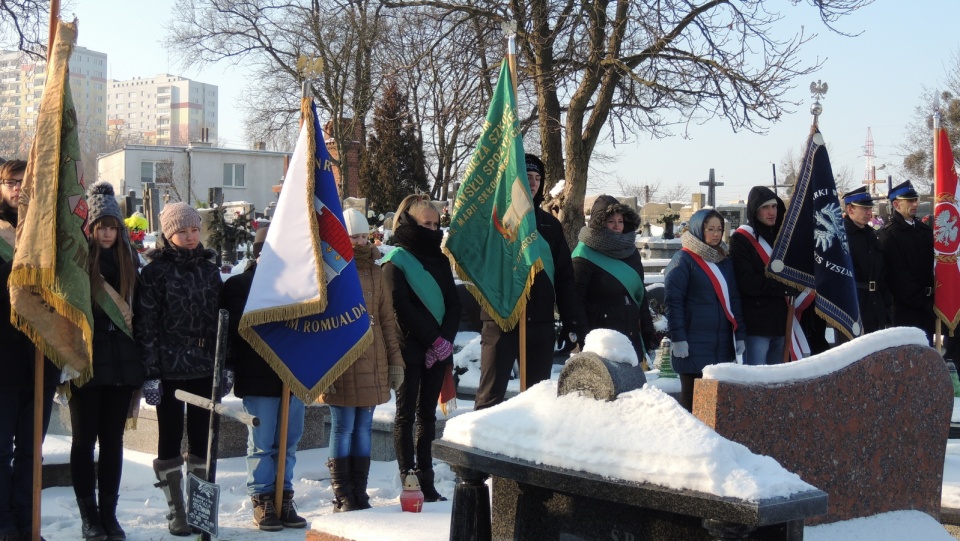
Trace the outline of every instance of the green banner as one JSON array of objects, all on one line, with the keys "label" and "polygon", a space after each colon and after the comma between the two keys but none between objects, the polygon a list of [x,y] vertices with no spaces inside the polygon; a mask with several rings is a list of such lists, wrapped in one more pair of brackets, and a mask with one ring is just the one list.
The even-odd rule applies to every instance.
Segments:
[{"label": "green banner", "polygon": [[489,313],[504,330],[510,330],[517,324],[523,312],[535,274],[542,269],[541,250],[549,249],[537,232],[533,200],[526,178],[525,155],[517,117],[515,97],[508,63],[504,61],[480,139],[469,163],[455,202],[445,248],[455,261],[458,274],[483,309]]}]

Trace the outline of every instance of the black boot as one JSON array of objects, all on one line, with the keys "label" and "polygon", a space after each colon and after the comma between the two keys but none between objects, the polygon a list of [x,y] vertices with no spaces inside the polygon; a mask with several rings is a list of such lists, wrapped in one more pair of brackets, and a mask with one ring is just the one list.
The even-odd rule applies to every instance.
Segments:
[{"label": "black boot", "polygon": [[331,474],[331,484],[335,498],[333,502],[334,506],[334,512],[342,512],[359,510],[353,492],[350,468],[350,457],[335,458],[328,459],[327,465]]},{"label": "black boot", "polygon": [[307,520],[297,514],[296,505],[293,500],[294,495],[294,491],[290,490],[284,490],[282,496],[281,510],[280,517],[280,521],[285,528],[293,528],[295,529],[306,528]]},{"label": "black boot", "polygon": [[351,476],[353,484],[353,492],[355,500],[359,509],[369,509],[372,507],[369,502],[369,497],[366,491],[368,483],[368,479],[371,460],[369,456],[365,457],[351,456]]},{"label": "black boot", "polygon": [[422,470],[418,470],[415,472],[420,482],[421,493],[423,493],[425,502],[430,502],[447,501],[447,498],[438,493],[434,485],[435,475],[433,469],[426,469]]},{"label": "black boot", "polygon": [[125,541],[126,536],[116,517],[116,509],[118,501],[118,495],[113,495],[105,496],[102,492],[99,496],[99,511],[102,526],[107,536],[107,541]]},{"label": "black boot", "polygon": [[82,536],[85,541],[107,541],[107,535],[102,526],[98,509],[97,504],[93,497],[84,497],[82,498],[77,498],[77,502],[82,520]]}]

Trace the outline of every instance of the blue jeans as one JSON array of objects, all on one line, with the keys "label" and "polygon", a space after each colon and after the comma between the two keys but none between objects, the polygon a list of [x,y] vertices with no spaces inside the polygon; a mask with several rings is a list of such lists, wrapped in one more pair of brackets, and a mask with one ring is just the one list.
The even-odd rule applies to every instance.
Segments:
[{"label": "blue jeans", "polygon": [[[15,532],[19,530],[28,530],[32,527],[33,461],[33,424],[34,420],[33,391],[32,387],[21,391],[0,391],[0,473],[0,534]],[[46,435],[51,413],[54,388],[44,388],[43,402],[42,434]]]},{"label": "blue jeans", "polygon": [[331,419],[330,454],[331,458],[340,458],[352,456],[363,457],[369,457],[371,453],[371,442],[372,422],[375,406],[369,407],[350,407],[330,405]]},{"label": "blue jeans", "polygon": [[743,357],[743,364],[748,365],[770,365],[782,363],[785,343],[785,336],[755,336],[747,335],[745,342],[745,351]]},{"label": "blue jeans", "polygon": [[[279,417],[281,404],[280,397],[247,396],[242,399],[244,411],[259,418],[260,424],[256,427],[248,426],[248,453],[246,458],[247,472],[247,495],[271,494],[276,491],[277,457],[280,444],[279,438],[280,434]],[[284,475],[284,490],[292,490],[293,471],[296,463],[296,449],[303,433],[305,406],[301,400],[291,396],[290,401],[287,431],[286,452]]]}]

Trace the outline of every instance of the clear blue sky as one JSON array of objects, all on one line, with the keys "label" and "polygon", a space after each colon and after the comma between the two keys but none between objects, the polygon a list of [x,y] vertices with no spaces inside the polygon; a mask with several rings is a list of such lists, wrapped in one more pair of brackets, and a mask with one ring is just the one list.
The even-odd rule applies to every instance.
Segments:
[{"label": "clear blue sky", "polygon": [[[788,93],[788,99],[803,102],[764,135],[734,134],[722,119],[690,128],[690,139],[675,137],[652,141],[642,136],[636,144],[602,149],[617,156],[615,164],[592,176],[588,192],[613,191],[613,175],[633,184],[661,181],[663,185],[684,184],[698,191],[697,182],[706,179],[711,166],[724,186],[717,190],[718,203],[744,198],[752,185],[771,183],[771,162],[778,164],[790,148],[799,153],[809,129],[810,82],[821,79],[830,85],[822,104],[821,130],[829,146],[835,171],[846,166],[857,181],[864,177],[863,146],[870,126],[875,142],[875,166],[887,164],[896,179],[902,178],[896,169],[903,160],[898,146],[924,87],[936,87],[960,47],[960,37],[949,29],[960,17],[960,3],[956,0],[879,0],[838,23],[839,29],[858,37],[840,37],[823,27],[805,2],[795,8],[785,1],[770,3],[789,17],[780,30],[788,34],[804,25],[805,30],[819,35],[802,50],[804,62],[825,61],[822,69]],[[167,71],[219,86],[220,139],[230,147],[246,147],[239,96],[242,86],[249,83],[242,68],[226,65],[184,71],[160,46],[165,32],[163,25],[170,19],[173,0],[131,3],[119,0],[76,0],[63,14],[65,18],[75,15],[80,20],[79,45],[108,54],[109,77],[120,79],[150,76]]]}]

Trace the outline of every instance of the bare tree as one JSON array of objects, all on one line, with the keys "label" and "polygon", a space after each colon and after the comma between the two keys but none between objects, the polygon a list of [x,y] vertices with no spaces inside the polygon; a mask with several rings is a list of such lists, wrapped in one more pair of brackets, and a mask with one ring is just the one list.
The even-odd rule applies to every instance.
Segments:
[{"label": "bare tree", "polygon": [[[788,149],[781,159],[778,175],[779,185],[783,190],[783,196],[792,197],[800,172],[805,151],[805,147],[799,147],[795,149]],[[859,186],[853,174],[847,165],[832,169],[838,194],[843,194]],[[827,143],[826,147],[829,156],[831,146]]]},{"label": "bare tree", "polygon": [[924,88],[915,109],[914,118],[908,126],[906,139],[900,147],[903,157],[903,172],[912,176],[915,187],[925,193],[932,193],[933,183],[933,111],[935,101],[939,101],[942,127],[946,128],[952,146],[955,160],[960,156],[960,49],[953,54],[945,76],[936,89]]},{"label": "bare tree", "polygon": [[675,184],[675,185],[663,191],[663,202],[669,203],[671,202],[688,201],[691,193],[691,189],[689,186],[681,184]]},{"label": "bare tree", "polygon": [[44,57],[48,42],[49,15],[50,7],[49,0],[1,0],[0,5],[0,50],[9,48],[13,48],[35,57]]},{"label": "bare tree", "polygon": [[[764,131],[769,123],[778,120],[791,104],[784,95],[796,78],[811,74],[820,64],[804,64],[799,57],[802,46],[812,37],[802,31],[785,41],[771,37],[782,17],[770,8],[771,0],[710,0],[697,4],[681,0],[601,0],[588,2],[535,0],[505,3],[495,0],[477,0],[467,3],[436,0],[383,0],[386,5],[400,7],[427,5],[497,22],[516,21],[523,74],[535,86],[535,113],[548,184],[565,177],[562,220],[568,240],[572,245],[583,222],[582,209],[591,158],[599,138],[605,134],[621,142],[644,132],[658,137],[668,134],[671,127],[718,117],[726,118],[733,130]],[[869,3],[873,0],[807,0],[819,13],[827,28],[841,17]]]},{"label": "bare tree", "polygon": [[628,184],[621,178],[617,176],[616,183],[620,193],[626,196],[636,197],[641,206],[651,202],[657,201],[662,188],[662,181],[658,180],[652,183],[636,184]]},{"label": "bare tree", "polygon": [[[365,120],[371,108],[380,74],[379,47],[386,28],[379,3],[369,0],[292,0],[178,0],[166,45],[179,52],[184,65],[206,64],[224,61],[243,64],[252,69],[257,83],[249,86],[245,100],[251,105],[246,122],[249,137],[259,141],[288,142],[297,127],[300,114],[301,83],[309,81],[319,109],[329,117],[332,137],[340,156],[346,156],[349,147],[366,139]],[[333,159],[343,178],[350,178],[349,161]]]}]

